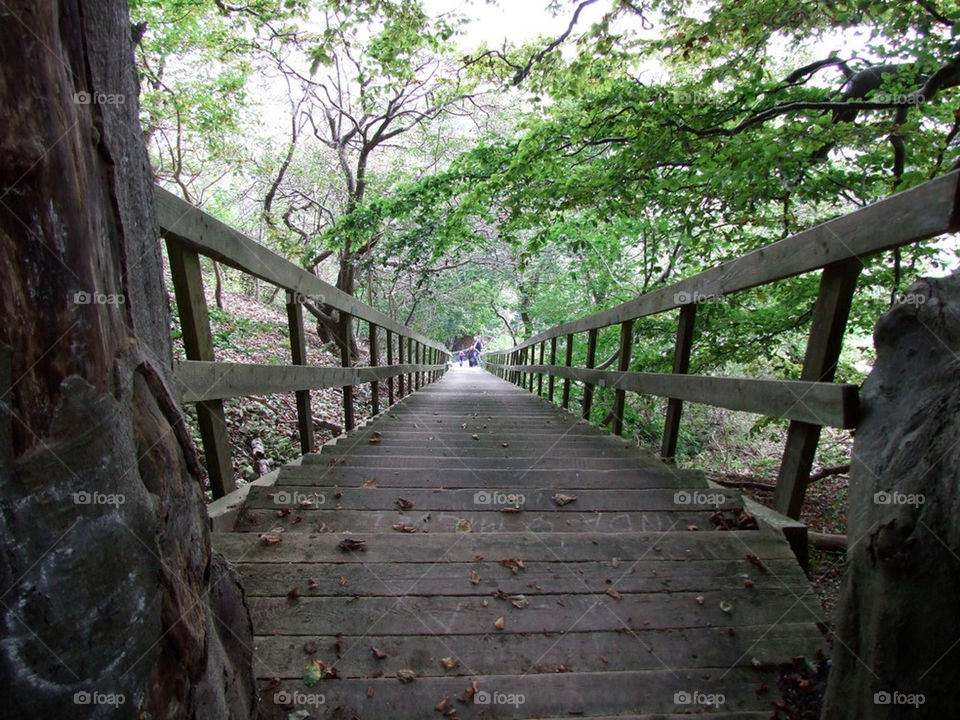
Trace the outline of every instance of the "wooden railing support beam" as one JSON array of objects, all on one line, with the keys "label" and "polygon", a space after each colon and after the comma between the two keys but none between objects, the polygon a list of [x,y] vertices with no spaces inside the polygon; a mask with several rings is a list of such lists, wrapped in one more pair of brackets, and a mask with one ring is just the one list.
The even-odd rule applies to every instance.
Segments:
[{"label": "wooden railing support beam", "polygon": [[[857,280],[863,265],[857,257],[825,266],[822,272],[817,300],[814,309],[801,379],[811,381],[831,382],[834,377]],[[795,520],[799,517],[821,430],[821,425],[792,421],[790,425],[773,501],[773,509]],[[802,403],[804,399],[798,398],[797,402]]]},{"label": "wooden railing support beam", "polygon": [[[292,362],[295,365],[307,365],[306,343],[303,322],[302,304],[295,297],[288,293],[289,301],[286,305],[290,338]],[[301,453],[306,454],[313,452],[314,442],[314,433],[311,404],[311,395],[309,389],[295,392],[297,409],[299,434]]]},{"label": "wooden railing support beam", "polygon": [[[632,350],[632,336],[633,320],[627,320],[620,324],[620,337],[618,371],[625,372],[629,370]],[[614,394],[613,411],[613,433],[621,436],[623,432],[623,417],[625,409],[625,389],[616,388]]]},{"label": "wooden railing support beam", "polygon": [[[697,307],[694,302],[680,307],[673,363],[673,374],[686,374],[689,369],[689,365]],[[670,398],[668,402],[661,448],[661,458],[670,459],[674,458],[678,441],[683,404],[683,400],[676,398]]]}]

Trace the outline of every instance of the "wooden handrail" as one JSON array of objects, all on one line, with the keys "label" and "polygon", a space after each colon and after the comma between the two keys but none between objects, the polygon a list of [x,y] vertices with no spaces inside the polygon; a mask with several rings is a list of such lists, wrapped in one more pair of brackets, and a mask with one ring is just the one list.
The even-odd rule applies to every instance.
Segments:
[{"label": "wooden handrail", "polygon": [[[335,387],[343,388],[344,428],[349,431],[354,425],[353,386],[370,382],[373,393],[378,393],[380,380],[388,380],[388,403],[395,403],[394,378],[399,377],[399,394],[412,391],[414,374],[417,388],[442,376],[448,366],[440,360],[450,355],[446,348],[327,283],[236,230],[162,188],[155,185],[155,201],[158,226],[166,245],[181,323],[187,360],[176,363],[174,376],[181,402],[196,403],[199,428],[214,498],[221,497],[235,488],[223,402],[225,398],[296,392],[301,452],[312,452],[314,443],[310,390]],[[292,365],[282,366],[216,362],[199,260],[202,255],[266,281],[287,292],[287,316],[290,333]],[[354,367],[349,345],[342,347],[340,368],[310,366],[307,361],[302,306],[306,299],[338,309],[341,334],[351,334],[353,317],[366,320],[370,335],[371,367]],[[380,365],[376,329],[385,329],[387,365]],[[404,343],[407,358],[416,357],[417,364],[404,363]],[[375,414],[379,407],[379,398],[375,396],[372,405]],[[427,365],[419,361],[428,356],[436,361]],[[394,342],[397,348],[399,364],[394,364]]]},{"label": "wooden handrail", "polygon": [[[858,410],[858,388],[832,382],[863,257],[960,229],[959,173],[950,173],[746,254],[616,306],[545,330],[504,351],[486,352],[485,364],[504,378],[533,390],[533,375],[564,378],[562,406],[568,408],[570,381],[583,384],[583,416],[588,419],[595,385],[615,387],[613,430],[621,430],[624,390],[669,398],[661,454],[671,459],[675,452],[684,400],[791,419],[774,499],[774,510],[798,519],[822,426],[855,427]],[[818,270],[822,273],[800,380],[779,380],[697,376],[687,375],[697,305],[733,293]],[[620,362],[619,372],[593,370],[596,334],[600,329],[620,324],[620,358],[629,358],[632,336],[628,329],[633,320],[680,308],[672,373],[627,372],[628,362]],[[588,333],[587,368],[571,368],[573,339],[577,333]],[[530,363],[533,347],[551,341],[551,365]],[[558,338],[565,338],[565,364],[557,366],[555,349]]]},{"label": "wooden handrail", "polygon": [[555,337],[597,329],[659,313],[687,305],[711,300],[732,293],[813,271],[852,257],[863,258],[887,250],[955,230],[955,206],[960,174],[952,172],[935,179],[751,252],[690,277],[605,310],[549,329],[533,336],[505,352],[521,349]]},{"label": "wooden handrail", "polygon": [[315,298],[318,303],[327,305],[428,346],[447,353],[444,347],[347,294],[279,255],[247,236],[159,186],[154,186],[158,225],[164,239],[172,239],[202,255],[259,278],[284,290],[296,297]]}]

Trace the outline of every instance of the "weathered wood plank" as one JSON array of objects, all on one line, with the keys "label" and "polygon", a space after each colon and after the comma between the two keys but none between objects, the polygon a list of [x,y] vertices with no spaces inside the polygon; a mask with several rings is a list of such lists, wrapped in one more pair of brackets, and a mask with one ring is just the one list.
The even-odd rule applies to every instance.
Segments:
[{"label": "weathered wood plank", "polygon": [[584,368],[566,368],[562,366],[541,366],[532,369],[591,384],[603,385],[645,394],[672,398],[744,411],[843,428],[853,427],[857,418],[859,391],[857,386],[849,384],[771,379],[761,379],[635,372],[603,371]]},{"label": "weathered wood plank", "polygon": [[[453,644],[445,638],[376,635],[366,636],[262,636],[255,639],[260,672],[270,677],[299,680],[310,657],[302,648],[307,642],[314,642],[318,648],[316,656],[335,663],[343,678],[394,676],[399,669],[413,669],[419,677],[471,676],[471,671],[496,668],[503,674],[554,673],[561,667],[583,672],[612,672],[697,667],[726,669],[731,667],[748,668],[755,664],[770,665],[789,662],[792,656],[784,650],[788,647],[797,655],[813,656],[818,649],[826,650],[823,636],[808,623],[739,628],[733,636],[724,627],[692,630],[637,630],[632,634],[612,632],[572,632],[552,636],[511,634],[460,636]],[[449,672],[444,670],[441,659],[452,655],[457,659],[458,666]],[[374,646],[388,656],[378,660],[371,651]],[[750,653],[743,654],[741,647],[751,647]]]},{"label": "weathered wood plank", "polygon": [[641,558],[666,561],[737,557],[753,554],[761,559],[794,557],[780,534],[770,531],[761,530],[737,533],[724,532],[614,533],[515,533],[487,534],[460,533],[455,537],[445,534],[370,533],[356,536],[367,541],[364,552],[344,551],[337,546],[344,536],[322,533],[285,535],[279,545],[265,546],[257,537],[242,533],[215,533],[215,546],[232,562],[416,562],[435,563],[440,557],[446,562],[470,562],[478,555],[495,558],[518,557],[525,561],[542,560],[572,561],[609,560],[614,557],[629,561]]},{"label": "weathered wood plank", "polygon": [[[404,595],[445,596],[479,596],[501,590],[509,595],[603,593],[614,579],[620,592],[639,593],[706,592],[705,598],[733,589],[743,589],[745,579],[750,579],[756,592],[771,588],[782,588],[785,581],[796,582],[804,576],[793,558],[766,561],[764,573],[742,556],[738,558],[667,563],[650,560],[616,563],[612,560],[571,563],[526,561],[524,572],[514,573],[494,561],[424,565],[419,563],[358,563],[336,564],[310,563],[242,563],[237,566],[243,574],[247,596],[285,597],[296,586],[301,596],[384,596]],[[471,581],[471,571],[479,576],[478,585]]]},{"label": "weathered wood plank", "polygon": [[[445,636],[497,633],[496,622],[502,616],[510,632],[613,632],[623,629],[736,627],[740,625],[769,625],[779,622],[796,623],[821,621],[821,611],[813,589],[799,596],[808,603],[800,602],[792,589],[768,589],[761,594],[748,589],[729,589],[713,595],[710,603],[696,601],[700,594],[682,592],[666,594],[622,593],[616,600],[599,588],[593,595],[525,595],[529,603],[522,611],[507,601],[493,601],[487,594],[464,598],[450,597],[404,596],[401,601],[394,597],[300,597],[293,603],[287,598],[250,597],[248,601],[254,625],[260,634],[361,634],[366,631],[389,635],[412,635],[435,634]],[[721,609],[721,601],[733,607],[729,613]],[[608,587],[617,590],[615,582]]]},{"label": "weathered wood plank", "polygon": [[[520,492],[508,486],[479,489],[408,488],[402,495],[417,511],[490,511],[499,512],[500,508],[519,508],[518,516],[528,512],[547,511],[559,514],[590,512],[676,512],[694,509],[701,510],[727,509],[742,506],[740,495],[732,490],[616,489],[578,490],[575,501],[559,507],[552,498],[558,492],[552,489],[530,489]],[[393,489],[360,487],[326,491],[319,487],[307,494],[313,498],[311,507],[321,509],[338,507],[344,510],[381,510],[392,512],[399,494]],[[251,509],[299,508],[308,498],[302,498],[303,493],[282,488],[266,488],[257,486],[250,489],[246,505]]]},{"label": "weathered wood plank", "polygon": [[[204,400],[269,394],[331,387],[350,386],[387,378],[416,370],[421,366],[407,365],[341,368],[292,365],[267,365],[209,362],[187,360],[175,362],[175,380],[181,402],[196,402]],[[437,369],[443,366],[422,366],[428,369]]]}]

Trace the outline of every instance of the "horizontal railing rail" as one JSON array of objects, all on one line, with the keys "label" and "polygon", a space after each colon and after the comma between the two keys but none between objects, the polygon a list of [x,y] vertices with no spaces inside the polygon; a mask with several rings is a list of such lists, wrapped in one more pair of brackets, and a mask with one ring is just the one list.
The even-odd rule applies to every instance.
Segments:
[{"label": "horizontal railing rail", "polygon": [[[556,379],[563,379],[562,407],[569,408],[571,381],[583,385],[582,416],[589,420],[595,387],[614,387],[613,432],[622,434],[626,391],[669,398],[661,449],[663,458],[675,457],[683,402],[693,402],[790,419],[790,424],[774,497],[774,509],[793,518],[799,517],[822,426],[852,428],[858,420],[858,387],[833,382],[857,280],[865,257],[958,230],[958,172],[952,172],[863,208],[821,224],[614,307],[547,329],[505,351],[486,353],[485,364],[502,377],[544,396],[544,377],[548,378],[546,396],[554,402]],[[821,275],[800,379],[780,380],[688,375],[697,305],[723,296],[819,270]],[[634,320],[679,309],[672,373],[629,372]],[[616,325],[620,327],[618,371],[595,370],[598,330]],[[587,333],[586,368],[572,367],[572,353],[576,334]],[[564,339],[564,364],[557,365],[558,343]]]},{"label": "horizontal railing rail", "polygon": [[[181,402],[196,403],[198,421],[213,497],[218,498],[232,491],[235,487],[223,402],[226,398],[296,392],[301,453],[313,452],[314,440],[310,390],[340,386],[343,394],[344,430],[351,430],[355,426],[353,387],[369,382],[373,414],[380,412],[380,383],[386,381],[388,404],[437,379],[447,370],[448,349],[290,262],[242,233],[160,187],[154,187],[158,227],[166,245],[187,360],[175,363],[175,381]],[[200,262],[201,255],[258,278],[285,291],[292,365],[266,365],[216,362]],[[352,337],[354,318],[368,322],[370,366],[355,367],[349,343],[341,343],[341,368],[308,365],[303,317],[304,301],[338,310],[340,336]],[[384,334],[385,364],[381,364],[380,332]]]}]

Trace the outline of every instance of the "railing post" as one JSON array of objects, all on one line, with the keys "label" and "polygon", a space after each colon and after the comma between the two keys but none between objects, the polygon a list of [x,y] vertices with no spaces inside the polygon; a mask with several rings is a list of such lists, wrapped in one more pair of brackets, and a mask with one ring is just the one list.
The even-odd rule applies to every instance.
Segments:
[{"label": "railing post", "polygon": [[[402,334],[397,336],[398,344],[398,364],[403,366],[405,358],[403,338]],[[402,399],[405,394],[405,373],[401,373],[397,375],[398,381],[398,399]]]},{"label": "railing post", "polygon": [[[408,337],[407,340],[406,356],[408,364],[414,364],[413,344],[414,342],[412,337]],[[414,372],[410,371],[407,376],[407,381],[406,386],[408,395],[414,392]]]},{"label": "railing post", "polygon": [[[339,330],[342,342],[341,349],[341,363],[343,368],[350,368],[354,365],[351,351],[352,331],[352,316],[342,311],[340,317]],[[344,430],[350,432],[355,426],[353,385],[342,386],[344,414]]]},{"label": "railing post", "polygon": [[[585,367],[589,369],[595,367],[598,329],[594,328],[588,331],[588,342],[586,362]],[[592,406],[594,385],[585,381],[582,411],[582,418],[589,421]]]},{"label": "railing post", "polygon": [[[179,312],[186,356],[190,360],[213,361],[215,358],[198,254],[173,240],[167,240],[167,248],[176,300]],[[218,498],[234,490],[235,486],[229,441],[222,400],[202,401],[196,404],[199,428],[213,497]]]},{"label": "railing post", "polygon": [[[388,367],[393,365],[393,332],[390,330],[386,330],[387,362]],[[387,379],[388,393],[388,405],[392,406],[394,403],[394,378],[392,375]]]},{"label": "railing post", "polygon": [[[697,307],[696,303],[690,303],[680,307],[673,363],[673,374],[687,374],[689,367],[689,362],[692,345]],[[677,398],[669,398],[668,402],[661,448],[661,457],[665,459],[671,459],[675,457],[683,406],[683,401]]]},{"label": "railing post", "polygon": [[[422,346],[419,341],[415,341],[414,346],[414,350],[415,364],[419,366],[421,364],[422,356]],[[419,390],[422,385],[422,373],[419,369],[414,372],[414,389]]]},{"label": "railing post", "polygon": [[[565,355],[565,366],[568,368],[572,366],[572,361],[573,343],[574,335],[571,333],[566,336]],[[570,378],[565,378],[562,399],[562,407],[565,409],[569,409],[569,405],[571,382]]]},{"label": "railing post", "polygon": [[512,367],[510,379],[513,384],[519,385],[521,380],[521,374],[518,367],[520,363],[521,351],[515,350],[511,355],[511,361],[510,363]]},{"label": "railing post", "polygon": [[[290,338],[292,361],[294,365],[308,365],[307,359],[305,337],[303,322],[302,304],[288,292],[288,301],[286,305]],[[295,393],[297,409],[300,445],[302,454],[307,454],[313,452],[314,440],[313,423],[311,405],[311,394],[309,390],[302,390]]]},{"label": "railing post", "polygon": [[[545,341],[541,341],[539,345],[539,360],[538,364],[542,366],[544,359]],[[542,397],[543,393],[543,372],[541,371],[538,375],[538,387],[537,394]]]},{"label": "railing post", "polygon": [[[369,333],[369,341],[370,367],[377,367],[379,363],[378,356],[377,332],[378,328],[373,322],[368,323]],[[379,381],[375,379],[371,381],[371,411],[374,416],[379,413]]]},{"label": "railing post", "polygon": [[[618,370],[623,373],[629,371],[632,349],[632,336],[633,320],[627,320],[621,323]],[[613,407],[613,432],[617,435],[622,435],[623,429],[623,417],[625,410],[625,389],[615,389]]]},{"label": "railing post", "polygon": [[[549,363],[552,366],[556,364],[557,343],[557,337],[555,336],[551,339]],[[551,373],[548,379],[548,390],[549,400],[552,404],[554,400],[555,376]]]},{"label": "railing post", "polygon": [[[800,380],[830,382],[834,377],[856,284],[863,265],[858,258],[852,258],[823,267]],[[773,509],[793,519],[799,518],[822,426],[791,420],[773,501]]]}]

